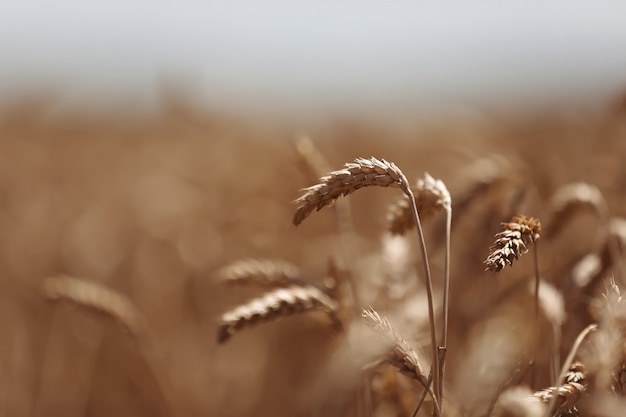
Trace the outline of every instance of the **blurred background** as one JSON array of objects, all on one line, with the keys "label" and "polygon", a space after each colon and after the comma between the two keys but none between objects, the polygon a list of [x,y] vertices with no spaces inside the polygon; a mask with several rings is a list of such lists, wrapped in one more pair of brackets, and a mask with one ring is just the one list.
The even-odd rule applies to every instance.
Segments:
[{"label": "blurred background", "polygon": [[[496,167],[500,186],[463,208],[453,235],[451,337],[449,353],[449,416],[480,416],[527,351],[529,294],[504,291],[522,285],[533,265],[527,260],[496,285],[482,264],[494,235],[513,210],[548,220],[551,196],[564,184],[583,181],[598,187],[606,201],[607,217],[626,215],[626,98],[626,3],[603,1],[502,2],[246,1],[0,1],[0,416],[356,416],[354,395],[360,380],[345,340],[306,314],[244,330],[222,346],[215,341],[220,314],[263,293],[263,289],[228,287],[216,282],[217,270],[238,259],[284,259],[297,265],[306,281],[323,287],[330,257],[353,273],[364,304],[379,308],[416,347],[428,344],[424,289],[416,284],[415,259],[408,250],[399,263],[408,266],[410,283],[387,299],[390,250],[385,232],[388,207],[400,196],[395,190],[369,189],[351,196],[355,260],[345,260],[332,209],[315,214],[297,229],[290,224],[299,190],[317,181],[295,152],[294,138],[307,134],[333,170],[358,156],[387,158],[399,165],[412,182],[426,171],[448,184],[453,200],[467,193],[473,165]],[[580,225],[541,247],[543,277],[561,291],[569,287],[572,266],[606,242],[606,218],[585,214]],[[93,307],[52,299],[44,283],[62,273],[122,294],[147,326],[138,338],[101,312],[103,306],[120,304],[101,294]],[[372,379],[372,416],[411,416],[420,391],[407,379],[385,368]],[[435,274],[441,275],[443,258],[441,217],[426,229]],[[572,314],[560,348],[565,353],[588,316]],[[533,387],[538,389],[548,384],[547,370]],[[416,249],[414,236],[396,244]],[[538,362],[548,369],[549,354]],[[419,351],[428,363],[428,347]],[[498,356],[484,346],[498,346]]]},{"label": "blurred background", "polygon": [[175,86],[205,104],[222,109],[285,112],[330,112],[367,109],[373,112],[399,112],[419,106],[424,110],[467,106],[584,101],[605,99],[624,87],[626,32],[622,19],[626,5],[617,1],[567,1],[510,3],[478,1],[468,3],[396,1],[390,4],[372,1],[326,1],[298,3],[274,0],[261,3],[251,1],[217,2],[184,1],[76,2],[62,0],[51,3],[27,0],[3,2],[0,6],[0,93],[4,101],[23,92],[55,91],[63,105],[127,101],[153,104],[164,85]]}]

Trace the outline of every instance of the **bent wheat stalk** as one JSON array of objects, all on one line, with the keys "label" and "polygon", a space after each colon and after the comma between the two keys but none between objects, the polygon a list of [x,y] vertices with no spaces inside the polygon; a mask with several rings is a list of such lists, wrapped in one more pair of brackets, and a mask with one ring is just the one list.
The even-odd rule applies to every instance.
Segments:
[{"label": "bent wheat stalk", "polygon": [[331,172],[320,179],[320,183],[304,189],[304,194],[293,202],[299,205],[293,217],[293,224],[297,226],[314,211],[330,205],[338,198],[349,194],[361,188],[369,186],[392,187],[398,187],[406,194],[411,206],[420,242],[421,255],[423,260],[424,274],[426,278],[433,363],[433,379],[435,388],[439,386],[439,357],[436,326],[435,322],[432,280],[430,270],[423,232],[415,198],[405,175],[395,164],[384,159],[380,160],[373,157],[369,159],[357,158],[354,163],[347,163],[343,169]]},{"label": "bent wheat stalk", "polygon": [[261,323],[298,313],[304,313],[314,311],[325,311],[333,321],[333,325],[341,325],[336,315],[337,303],[317,288],[310,285],[302,286],[294,285],[287,288],[276,289],[237,307],[223,314],[221,318],[221,323],[218,330],[218,343],[224,343],[242,329]]}]

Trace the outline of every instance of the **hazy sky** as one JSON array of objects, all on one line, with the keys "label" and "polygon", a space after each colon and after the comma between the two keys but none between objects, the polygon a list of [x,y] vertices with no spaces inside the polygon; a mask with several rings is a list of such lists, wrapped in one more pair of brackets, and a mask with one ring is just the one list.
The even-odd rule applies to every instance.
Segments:
[{"label": "hazy sky", "polygon": [[438,2],[424,0],[385,2],[319,0],[314,2],[278,1],[82,1],[44,1],[6,0],[0,3],[0,95],[53,86],[69,100],[97,97],[101,99],[128,97],[152,98],[163,81],[176,81],[209,103],[240,104],[262,107],[330,108],[350,106],[380,106],[427,102],[444,103],[500,99],[521,100],[542,97],[562,97],[609,96],[626,87],[626,2],[587,1],[513,2],[500,1]]}]

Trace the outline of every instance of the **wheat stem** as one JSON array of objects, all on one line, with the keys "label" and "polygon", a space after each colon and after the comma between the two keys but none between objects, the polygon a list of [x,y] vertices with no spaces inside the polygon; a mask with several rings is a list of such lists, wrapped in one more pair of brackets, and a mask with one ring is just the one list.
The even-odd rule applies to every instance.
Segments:
[{"label": "wheat stem", "polygon": [[[434,386],[439,388],[439,358],[436,326],[434,314],[433,287],[425,241],[417,207],[414,196],[409,187],[401,185],[402,190],[407,194],[412,207],[416,225],[416,229],[420,240],[420,247],[423,260],[424,273],[426,278],[428,303],[429,322],[432,348],[432,370]],[[438,403],[438,396],[434,392],[433,402]]]},{"label": "wheat stem", "polygon": [[444,394],[444,385],[445,363],[447,352],[448,318],[449,320],[449,283],[450,271],[451,229],[452,209],[450,205],[446,207],[446,247],[444,267],[443,307],[442,330],[440,351],[441,355],[439,366],[439,379],[438,394],[440,402],[440,408],[443,413],[444,402],[443,400]]}]

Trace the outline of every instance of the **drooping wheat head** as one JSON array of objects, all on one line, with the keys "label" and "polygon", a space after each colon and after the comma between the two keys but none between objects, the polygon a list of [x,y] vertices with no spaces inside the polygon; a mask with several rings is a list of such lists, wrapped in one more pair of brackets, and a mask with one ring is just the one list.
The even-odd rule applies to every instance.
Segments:
[{"label": "drooping wheat head", "polygon": [[293,218],[293,225],[299,225],[315,210],[320,210],[324,207],[331,205],[339,196],[345,196],[361,188],[369,186],[409,188],[409,184],[405,176],[395,164],[384,159],[380,160],[373,157],[369,159],[357,158],[354,163],[347,163],[343,169],[331,172],[327,175],[320,178],[320,183],[307,188],[303,189],[304,194],[294,201],[298,206]]},{"label": "drooping wheat head", "polygon": [[145,328],[145,320],[132,301],[125,296],[110,289],[91,282],[68,276],[54,276],[46,279],[44,285],[44,296],[50,300],[66,302],[91,311],[109,318],[134,335],[142,333]]},{"label": "drooping wheat head", "polygon": [[395,367],[402,373],[419,382],[425,387],[428,385],[428,379],[424,372],[418,355],[402,335],[397,332],[392,326],[387,318],[381,316],[377,311],[370,307],[369,309],[364,309],[362,315],[367,325],[379,332],[392,343],[392,348],[386,359],[391,365]]},{"label": "drooping wheat head", "polygon": [[245,328],[295,314],[316,311],[322,311],[328,314],[334,325],[339,326],[340,324],[336,315],[337,303],[316,287],[309,285],[293,285],[285,288],[279,288],[268,292],[263,295],[224,313],[221,317],[221,321],[218,330],[218,342],[223,343],[235,334]]},{"label": "drooping wheat head", "polygon": [[512,265],[514,260],[518,259],[521,255],[527,253],[529,249],[535,241],[539,239],[541,235],[541,225],[538,219],[521,215],[515,215],[510,222],[502,223],[503,230],[495,235],[496,239],[495,244],[490,247],[490,253],[488,257],[484,262],[487,271],[492,271],[499,272],[507,265]]},{"label": "drooping wheat head", "polygon": [[569,415],[578,411],[576,407],[579,401],[587,392],[587,372],[584,365],[580,362],[574,362],[564,376],[564,383],[558,386],[552,386],[538,391],[533,394],[532,398],[548,405],[552,404],[552,408],[549,412],[561,415]]},{"label": "drooping wheat head", "polygon": [[229,284],[236,285],[244,285],[251,284],[271,287],[284,286],[288,286],[300,281],[301,283],[300,270],[296,265],[282,260],[271,260],[243,259],[235,262],[219,270],[217,277],[218,281]]},{"label": "drooping wheat head", "polygon": [[579,182],[566,185],[560,188],[553,196],[550,201],[551,215],[547,223],[546,230],[546,236],[551,238],[557,235],[571,220],[578,212],[591,211],[599,217],[605,216],[606,212],[606,204],[603,196],[598,187],[584,182]]},{"label": "drooping wheat head", "polygon": [[[422,221],[429,219],[436,213],[451,207],[451,197],[443,181],[434,178],[426,172],[422,178],[418,179],[417,183],[412,189],[419,214]],[[389,207],[387,218],[388,230],[393,234],[404,234],[406,231],[415,227],[415,222],[411,204],[407,196],[404,196]]]}]

